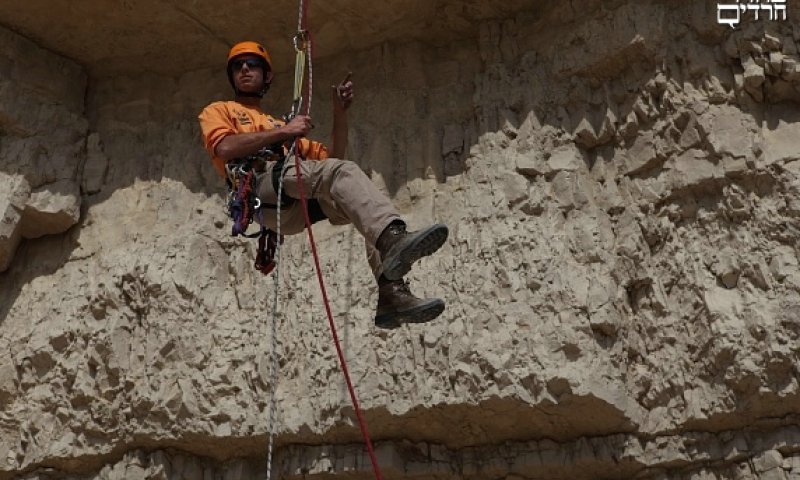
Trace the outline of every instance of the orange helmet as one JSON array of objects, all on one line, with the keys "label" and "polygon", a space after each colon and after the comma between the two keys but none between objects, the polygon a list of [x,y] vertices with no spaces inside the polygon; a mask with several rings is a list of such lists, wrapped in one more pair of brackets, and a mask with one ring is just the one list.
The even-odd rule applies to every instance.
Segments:
[{"label": "orange helmet", "polygon": [[[270,87],[271,79],[272,61],[269,52],[259,43],[252,41],[244,41],[236,44],[230,49],[227,60],[227,73],[229,81],[234,90],[237,95],[252,96],[262,97]],[[264,85],[260,92],[256,93],[248,93],[239,91],[236,87],[233,78],[233,73],[232,62],[235,58],[247,54],[255,55],[264,61]]]},{"label": "orange helmet", "polygon": [[252,41],[245,41],[236,44],[231,49],[228,55],[228,64],[233,59],[238,56],[246,54],[252,54],[261,58],[266,62],[268,67],[272,70],[272,63],[271,58],[267,50],[259,43]]}]

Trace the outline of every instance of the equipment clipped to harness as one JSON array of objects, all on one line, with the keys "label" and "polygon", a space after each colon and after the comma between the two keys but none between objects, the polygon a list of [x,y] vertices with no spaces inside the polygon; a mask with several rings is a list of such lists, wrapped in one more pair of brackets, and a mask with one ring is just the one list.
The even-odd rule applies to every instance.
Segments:
[{"label": "equipment clipped to harness", "polygon": [[275,257],[278,245],[284,243],[284,236],[281,234],[279,240],[277,233],[263,226],[262,226],[259,233],[258,247],[254,264],[255,269],[266,275],[270,274],[276,267]]},{"label": "equipment clipped to harness", "polygon": [[227,181],[229,189],[228,209],[233,223],[231,236],[246,236],[246,230],[252,222],[254,214],[261,206],[260,202],[255,193],[255,172],[251,160],[245,160],[241,162],[230,162],[226,167],[228,175]]},{"label": "equipment clipped to harness", "polygon": [[283,244],[284,239],[282,234],[279,239],[277,233],[261,225],[259,233],[250,235],[246,232],[256,213],[260,214],[261,202],[256,193],[256,178],[259,162],[263,162],[263,158],[257,157],[249,157],[241,161],[229,163],[226,167],[228,177],[226,180],[229,190],[228,206],[229,214],[233,222],[231,236],[243,236],[247,238],[259,237],[258,247],[254,264],[255,269],[267,275],[273,271],[276,265],[275,256],[278,243]]}]

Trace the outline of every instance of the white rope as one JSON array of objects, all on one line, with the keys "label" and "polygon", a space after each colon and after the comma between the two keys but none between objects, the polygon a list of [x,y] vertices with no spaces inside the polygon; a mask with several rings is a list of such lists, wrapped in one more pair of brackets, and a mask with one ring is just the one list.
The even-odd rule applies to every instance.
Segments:
[{"label": "white rope", "polygon": [[[276,396],[278,376],[277,337],[277,316],[280,279],[281,251],[281,201],[283,189],[283,177],[290,164],[290,160],[296,153],[296,142],[293,142],[279,177],[277,196],[277,205],[276,211],[277,223],[277,242],[275,256],[276,267],[274,274],[274,290],[272,324],[272,350],[271,381],[272,393],[270,405],[267,468],[267,480],[271,480],[273,455],[274,451],[274,439],[276,428]],[[311,111],[311,106],[313,74],[311,58],[311,41],[307,45],[307,58],[309,74],[308,115]],[[300,0],[298,24],[298,32],[302,32],[305,0]]]},{"label": "white rope", "polygon": [[[272,392],[269,410],[269,429],[268,446],[267,469],[267,480],[271,480],[272,466],[274,447],[274,440],[276,428],[277,404],[276,396],[278,379],[277,330],[277,319],[280,279],[281,259],[281,200],[283,189],[283,170],[279,177],[277,196],[276,220],[277,224],[276,231],[277,240],[274,258],[276,265],[274,273],[274,285],[273,312],[271,326],[272,343],[271,368],[271,388]],[[291,157],[295,149],[294,142],[288,154],[287,159]],[[269,181],[269,177],[265,177],[265,181]],[[278,168],[277,163],[272,168]]]},{"label": "white rope", "polygon": [[298,27],[297,30],[298,32],[302,30],[303,14],[304,9],[305,5],[305,0],[300,0],[299,5]]},{"label": "white rope", "polygon": [[307,57],[308,69],[308,108],[307,113],[310,117],[311,114],[313,86],[313,75],[312,52],[312,43],[309,36]]}]

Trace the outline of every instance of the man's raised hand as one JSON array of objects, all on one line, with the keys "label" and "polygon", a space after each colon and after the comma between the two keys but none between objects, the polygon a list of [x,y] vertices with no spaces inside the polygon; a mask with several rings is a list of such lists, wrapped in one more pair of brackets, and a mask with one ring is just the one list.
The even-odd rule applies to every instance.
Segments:
[{"label": "man's raised hand", "polygon": [[337,86],[332,86],[332,92],[335,108],[345,111],[349,108],[352,103],[354,96],[354,86],[351,80],[352,72],[348,72],[348,73],[344,80]]}]

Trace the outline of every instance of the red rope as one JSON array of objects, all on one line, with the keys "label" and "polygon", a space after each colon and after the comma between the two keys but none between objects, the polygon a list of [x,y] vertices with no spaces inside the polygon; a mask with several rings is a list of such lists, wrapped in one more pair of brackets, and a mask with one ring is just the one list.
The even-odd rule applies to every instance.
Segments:
[{"label": "red rope", "polygon": [[346,361],[340,345],[329,302],[321,270],[319,258],[315,244],[313,233],[304,190],[304,185],[300,168],[300,157],[296,153],[295,158],[296,173],[298,180],[298,184],[305,220],[306,227],[313,256],[317,275],[327,316],[341,366],[360,427],[362,435],[364,438],[376,478],[378,480],[382,480],[382,476],[368,431],[366,423],[363,417],[349,373]]},{"label": "red rope", "polygon": [[[323,277],[319,258],[313,235],[312,225],[308,211],[300,159],[301,150],[298,138],[295,145],[295,166],[299,192],[303,208],[306,230],[307,230],[318,279],[328,320],[341,366],[352,402],[373,468],[376,480],[382,480],[382,476],[368,431],[349,373],[346,360],[344,356],[336,329]],[[302,5],[301,12],[301,22],[309,31],[307,17],[308,3],[311,0],[301,0]],[[312,91],[311,78],[309,78],[307,89],[308,98],[306,102],[307,114],[310,114],[310,96]],[[308,41],[308,62],[311,63],[312,45],[311,37],[309,32]]]}]

